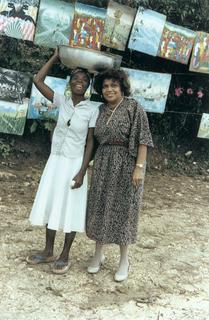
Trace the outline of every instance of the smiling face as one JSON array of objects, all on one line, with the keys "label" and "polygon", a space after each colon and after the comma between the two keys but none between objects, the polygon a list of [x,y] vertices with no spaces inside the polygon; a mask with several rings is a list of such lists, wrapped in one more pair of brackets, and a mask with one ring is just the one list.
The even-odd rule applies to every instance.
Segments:
[{"label": "smiling face", "polygon": [[113,105],[113,106],[118,104],[121,100],[123,96],[123,94],[121,90],[120,84],[118,80],[110,79],[106,79],[103,81],[102,92],[103,96],[105,100],[106,100],[108,104]]},{"label": "smiling face", "polygon": [[85,93],[89,85],[89,79],[87,75],[84,72],[80,71],[82,72],[77,72],[71,77],[70,82],[70,86],[72,93],[72,95],[80,96],[84,96]]}]

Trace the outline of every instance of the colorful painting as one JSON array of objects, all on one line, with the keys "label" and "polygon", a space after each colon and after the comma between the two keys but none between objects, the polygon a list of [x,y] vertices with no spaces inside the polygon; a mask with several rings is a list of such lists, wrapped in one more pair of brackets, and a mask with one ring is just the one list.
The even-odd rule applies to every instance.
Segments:
[{"label": "colorful painting", "polygon": [[123,68],[124,71],[128,74],[131,87],[131,94],[139,103],[146,111],[151,112],[159,113],[163,113],[165,109],[167,97],[171,80],[171,74],[166,74],[137,70],[133,69]]},{"label": "colorful painting", "polygon": [[202,138],[204,138],[209,139],[209,114],[205,113],[203,113],[202,116],[200,124],[198,133],[197,137]]},{"label": "colorful painting", "polygon": [[209,33],[201,32],[197,32],[197,36],[196,37],[194,46],[189,70],[192,71],[204,73],[209,73]]},{"label": "colorful painting", "polygon": [[107,11],[107,15],[105,25],[103,37],[102,44],[108,47],[114,48],[118,50],[124,51],[134,19],[136,13],[136,9],[119,4],[111,0],[109,3]]},{"label": "colorful painting", "polygon": [[[55,108],[51,102],[45,98],[35,86],[33,83],[31,94],[31,97],[29,102],[29,106],[27,118],[32,119],[52,119],[56,120],[58,116],[58,108]],[[47,78],[46,76],[45,82],[51,89],[61,94],[64,94],[66,86],[66,79],[61,79],[53,77],[48,76]]]},{"label": "colorful painting", "polygon": [[26,120],[26,116],[28,107],[28,99],[24,99],[23,104],[18,104],[5,101],[0,101],[0,132],[5,133],[11,134],[22,135],[23,134]]},{"label": "colorful painting", "polygon": [[68,44],[71,31],[71,27],[73,19],[74,13],[74,5],[72,1],[50,0],[41,0],[38,18],[37,22],[37,26],[34,43],[38,45],[54,48],[58,45]]},{"label": "colorful painting", "polygon": [[21,104],[23,103],[23,98],[24,98],[30,81],[30,77],[26,74],[21,72],[16,71],[2,68],[0,68],[0,94],[1,100],[12,102],[15,102]]},{"label": "colorful painting", "polygon": [[194,31],[166,22],[165,25],[160,43],[158,51],[158,56],[184,64],[187,64],[190,57],[194,42],[194,41],[196,34]]},{"label": "colorful painting", "polygon": [[155,56],[157,55],[159,45],[166,19],[166,16],[157,12],[139,7],[137,13],[131,33],[130,39],[129,41],[128,48]]},{"label": "colorful painting", "polygon": [[82,47],[96,50],[100,50],[104,28],[105,21],[107,9],[95,7],[93,6],[87,5],[77,2],[75,6],[75,13],[73,21],[71,34],[70,41],[70,45],[74,47]]},{"label": "colorful painting", "polygon": [[39,0],[0,0],[0,34],[19,39],[33,41],[35,30],[36,21],[39,2]]}]

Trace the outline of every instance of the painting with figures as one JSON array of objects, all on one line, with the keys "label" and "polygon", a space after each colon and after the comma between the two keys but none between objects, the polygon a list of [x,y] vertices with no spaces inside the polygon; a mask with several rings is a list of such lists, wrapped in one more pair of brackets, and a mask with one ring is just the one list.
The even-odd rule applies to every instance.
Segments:
[{"label": "painting with figures", "polygon": [[158,56],[184,64],[187,64],[190,57],[194,42],[194,41],[196,34],[195,32],[186,28],[181,27],[168,22],[166,22],[163,32],[158,51]]},{"label": "painting with figures", "polygon": [[9,101],[0,101],[0,132],[10,134],[22,135],[23,134],[26,120],[26,116],[28,107],[28,100],[29,99],[25,98],[22,104],[7,102]]},{"label": "painting with figures", "polygon": [[39,13],[37,21],[37,26],[34,43],[38,45],[53,48],[59,45],[68,44],[71,31],[71,27],[74,14],[74,5],[73,1],[53,0],[41,0],[40,5]]},{"label": "painting with figures", "polygon": [[139,7],[136,16],[131,33],[128,48],[134,50],[142,52],[153,56],[157,55],[159,45],[166,19],[166,16],[152,10],[146,9]]},{"label": "painting with figures", "polygon": [[80,47],[97,50],[100,50],[101,47],[103,34],[106,15],[106,9],[93,6],[84,4],[77,2],[75,5],[75,13],[72,25],[71,36],[69,42],[71,46],[76,47]]},{"label": "painting with figures", "polygon": [[23,102],[23,98],[25,97],[26,93],[30,80],[30,78],[28,74],[17,71],[1,68],[0,69],[0,94],[1,100],[9,101],[10,102],[16,102],[20,104]]},{"label": "painting with figures", "polygon": [[[52,119],[56,120],[57,119],[59,110],[53,105],[51,101],[47,100],[35,86],[33,83],[31,94],[31,97],[29,103],[28,113],[27,118],[32,119]],[[57,78],[53,77],[47,76],[45,80],[45,83],[54,91],[61,94],[64,94],[67,82],[66,79]]]},{"label": "painting with figures", "polygon": [[108,6],[103,37],[102,44],[108,47],[123,51],[125,50],[126,45],[129,35],[134,19],[136,13],[136,9],[119,4],[118,3],[111,0]]},{"label": "painting with figures", "polygon": [[159,113],[163,113],[165,109],[167,98],[171,80],[171,74],[165,74],[153,72],[137,70],[133,69],[123,68],[124,71],[128,74],[131,87],[131,96],[135,98],[144,109],[149,112]]},{"label": "painting with figures", "polygon": [[36,22],[39,3],[39,0],[0,0],[0,34],[15,38],[24,40],[33,41],[34,37]]},{"label": "painting with figures", "polygon": [[201,32],[197,32],[197,34],[194,45],[193,49],[192,56],[189,69],[191,71],[205,73],[209,74],[209,33]]}]

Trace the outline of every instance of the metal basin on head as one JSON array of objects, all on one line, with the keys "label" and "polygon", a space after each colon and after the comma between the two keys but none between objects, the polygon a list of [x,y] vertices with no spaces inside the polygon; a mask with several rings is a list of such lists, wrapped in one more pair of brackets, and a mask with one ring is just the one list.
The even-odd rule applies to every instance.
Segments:
[{"label": "metal basin on head", "polygon": [[89,49],[81,48],[76,48],[65,45],[60,45],[59,48],[59,54],[61,62],[66,66],[71,69],[73,69],[77,67],[88,69],[89,72],[98,72],[103,71],[108,68],[119,68],[121,64],[122,57],[118,55],[115,55],[99,51]]}]

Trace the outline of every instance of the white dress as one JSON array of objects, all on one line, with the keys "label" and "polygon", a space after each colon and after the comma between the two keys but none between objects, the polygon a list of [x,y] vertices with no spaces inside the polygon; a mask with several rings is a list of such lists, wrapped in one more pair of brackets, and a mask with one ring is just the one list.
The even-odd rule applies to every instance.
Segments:
[{"label": "white dress", "polygon": [[[74,107],[71,99],[67,99],[65,96],[55,93],[53,104],[59,108],[59,114],[58,121],[53,134],[51,153],[44,170],[41,179],[29,219],[32,225],[47,225],[48,228],[54,230],[63,230],[66,234],[73,231],[80,232],[85,232],[87,192],[87,174],[84,178],[83,185],[77,189],[71,189],[71,182],[80,169],[82,164],[88,130],[89,128],[94,127],[98,116],[98,106],[88,100],[82,101]],[[70,125],[68,126],[68,120],[70,120]]]}]

